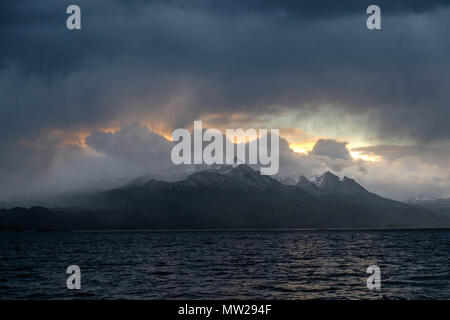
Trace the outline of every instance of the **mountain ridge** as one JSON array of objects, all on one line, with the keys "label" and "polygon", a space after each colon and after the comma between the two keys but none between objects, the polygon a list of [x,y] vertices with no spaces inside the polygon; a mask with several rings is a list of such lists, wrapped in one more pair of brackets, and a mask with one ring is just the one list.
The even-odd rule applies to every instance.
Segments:
[{"label": "mountain ridge", "polygon": [[151,179],[146,181],[136,180],[121,187],[79,198],[67,208],[40,208],[0,210],[0,230],[39,229],[154,228],[226,228],[342,228],[427,227],[450,226],[450,219],[437,215],[429,210],[381,197],[368,191],[352,179],[345,177],[341,179],[328,171],[313,182],[301,176],[296,185],[286,185],[271,177],[262,175],[256,170],[244,164],[235,167],[209,169],[193,173],[183,180],[173,182]]}]

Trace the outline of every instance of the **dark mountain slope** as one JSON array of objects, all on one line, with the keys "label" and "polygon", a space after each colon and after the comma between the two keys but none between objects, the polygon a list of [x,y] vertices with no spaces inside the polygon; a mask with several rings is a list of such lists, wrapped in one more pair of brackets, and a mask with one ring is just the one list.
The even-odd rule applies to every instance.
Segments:
[{"label": "dark mountain slope", "polygon": [[369,192],[351,179],[341,179],[326,172],[315,184],[308,184],[312,191],[302,186],[308,182],[303,179],[295,186],[282,184],[269,176],[262,176],[257,172],[244,164],[234,168],[207,170],[195,173],[184,180],[175,182],[152,180],[136,183],[129,183],[123,187],[95,194],[83,199],[81,209],[47,209],[41,208],[0,210],[0,229],[52,229],[129,228],[348,228],[371,227],[423,227],[450,226],[449,220],[422,209],[406,204],[383,198]]}]

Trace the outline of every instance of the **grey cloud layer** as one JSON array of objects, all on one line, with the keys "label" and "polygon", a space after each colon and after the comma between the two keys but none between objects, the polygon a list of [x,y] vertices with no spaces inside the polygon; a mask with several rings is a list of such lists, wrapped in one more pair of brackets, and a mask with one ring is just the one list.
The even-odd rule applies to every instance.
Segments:
[{"label": "grey cloud layer", "polygon": [[18,142],[35,138],[45,129],[90,130],[118,121],[124,122],[143,119],[155,126],[160,125],[165,129],[185,126],[207,114],[216,113],[276,114],[282,110],[308,109],[313,113],[317,107],[326,105],[342,108],[342,116],[366,115],[368,121],[357,125],[371,128],[373,137],[382,140],[406,140],[422,145],[429,142],[445,144],[450,140],[449,111],[450,92],[447,87],[450,80],[450,11],[447,1],[377,1],[382,9],[382,31],[368,31],[365,27],[365,9],[372,1],[192,1],[76,1],[82,7],[82,31],[69,32],[65,27],[65,8],[71,3],[57,0],[4,1],[0,5],[0,38],[3,45],[0,54],[0,176],[5,183],[0,189],[8,189],[9,182],[15,180],[19,186],[24,178],[48,172],[61,151],[55,148],[56,142],[48,142],[45,149],[28,148]]},{"label": "grey cloud layer", "polygon": [[[37,93],[14,88],[16,95],[49,95],[48,101],[36,101],[32,107],[27,104],[21,108],[35,108],[45,113],[53,110],[55,104],[67,103],[54,117],[63,117],[68,109],[77,109],[73,122],[94,121],[114,115],[118,103],[112,100],[106,109],[99,101],[111,94],[118,95],[119,102],[130,98],[124,91],[129,87],[135,87],[133,94],[137,105],[147,103],[147,109],[160,108],[185,92],[184,111],[177,122],[190,123],[195,116],[206,113],[272,111],[277,106],[295,109],[327,104],[342,106],[348,113],[369,113],[377,123],[378,135],[386,138],[390,135],[415,140],[449,139],[450,127],[445,124],[450,115],[447,103],[450,97],[446,85],[450,79],[450,41],[448,23],[450,12],[441,1],[409,1],[383,2],[383,31],[370,33],[365,27],[364,5],[355,1],[339,5],[335,1],[318,5],[311,1],[266,2],[262,1],[198,2],[194,5],[183,5],[184,2],[140,1],[82,1],[83,31],[69,33],[65,28],[65,3],[32,1],[29,8],[22,4],[3,4],[6,20],[2,24],[1,38],[8,44],[0,56],[4,77],[12,70],[35,76],[46,85]],[[74,74],[84,77],[86,85],[79,88],[66,85]],[[149,97],[147,90],[158,86],[158,92]],[[98,82],[103,86],[98,92],[92,92],[91,85],[99,87]],[[59,100],[60,96],[66,96],[70,92],[70,102]],[[14,104],[14,98],[6,97],[5,105]],[[108,68],[119,68],[119,72],[113,72]],[[276,15],[283,8],[286,14]],[[298,15],[309,16],[303,21]]]}]

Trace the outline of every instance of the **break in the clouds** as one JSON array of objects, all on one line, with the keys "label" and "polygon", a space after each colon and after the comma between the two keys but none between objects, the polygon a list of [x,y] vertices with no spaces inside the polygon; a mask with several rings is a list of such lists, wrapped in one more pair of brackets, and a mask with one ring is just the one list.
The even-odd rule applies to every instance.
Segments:
[{"label": "break in the clouds", "polygon": [[[428,188],[432,184],[417,178],[418,188],[436,194],[444,193],[448,174],[447,166],[441,159],[448,159],[450,141],[449,110],[450,92],[447,87],[450,80],[450,9],[448,1],[376,1],[382,12],[382,30],[368,31],[365,25],[365,10],[372,1],[252,1],[157,1],[76,0],[82,11],[82,30],[69,32],[65,25],[67,1],[53,0],[3,1],[0,5],[0,108],[0,193],[3,197],[35,181],[51,180],[66,173],[68,184],[71,177],[97,177],[93,172],[117,176],[143,173],[161,165],[151,157],[157,151],[139,150],[148,143],[143,132],[128,142],[127,149],[117,147],[131,129],[125,125],[137,121],[165,134],[178,127],[189,127],[195,119],[215,119],[232,126],[242,125],[239,119],[245,118],[249,123],[258,119],[259,125],[300,130],[310,137],[335,140],[334,145],[316,144],[310,155],[293,154],[287,166],[298,171],[330,169],[341,172],[351,170],[368,182],[374,171],[379,177],[383,165],[387,172],[407,159],[415,159],[414,174],[442,179],[438,187]],[[383,159],[375,164],[352,158],[355,152],[361,156],[377,155]],[[392,154],[379,146],[391,146],[404,156],[392,163]],[[399,189],[412,182],[405,175],[395,178]],[[108,128],[123,128],[112,135],[105,133]],[[153,159],[144,164],[139,161],[148,155]],[[147,144],[156,150],[162,146]]]}]

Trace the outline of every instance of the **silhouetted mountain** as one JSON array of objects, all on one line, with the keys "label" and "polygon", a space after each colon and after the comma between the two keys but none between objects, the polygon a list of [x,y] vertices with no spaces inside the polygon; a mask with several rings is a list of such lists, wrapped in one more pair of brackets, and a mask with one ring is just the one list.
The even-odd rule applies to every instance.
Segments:
[{"label": "silhouetted mountain", "polygon": [[290,177],[287,177],[279,180],[282,184],[287,185],[295,185],[297,183],[296,180]]},{"label": "silhouetted mountain", "polygon": [[[328,171],[311,183],[318,187],[322,192],[327,193],[350,194],[365,194],[370,193],[353,179],[346,177],[346,176],[342,179]],[[302,185],[307,185],[305,179],[307,178],[303,177]]]},{"label": "silhouetted mountain", "polygon": [[299,179],[299,180],[296,185],[303,190],[309,193],[316,194],[316,195],[321,193],[322,191],[317,185],[306,178],[307,177],[301,176]]},{"label": "silhouetted mountain", "polygon": [[355,181],[346,177],[342,179],[328,172],[314,181],[301,177],[296,185],[285,185],[268,176],[263,176],[257,171],[245,165],[234,167],[228,166],[196,172],[184,180],[173,182],[150,179],[136,180],[118,188],[89,195],[80,200],[78,205],[72,203],[72,208],[58,208],[50,209],[40,208],[0,210],[0,229],[69,229],[114,228],[347,228],[370,227],[423,227],[450,226],[450,220],[446,217],[440,216],[426,209],[383,198],[366,190]]}]

